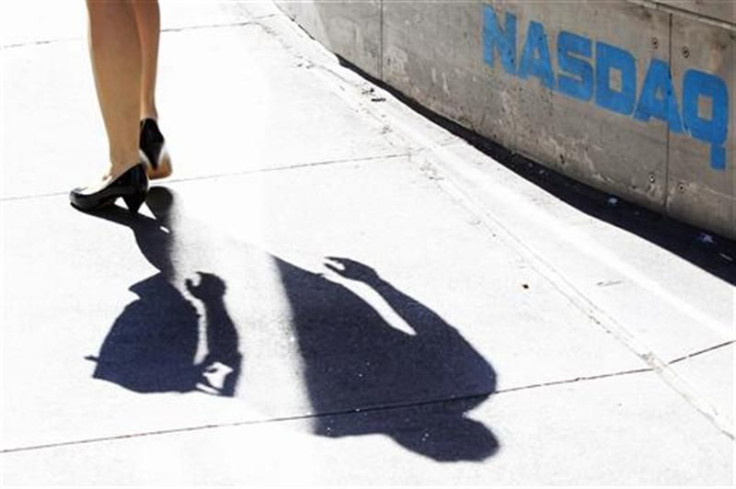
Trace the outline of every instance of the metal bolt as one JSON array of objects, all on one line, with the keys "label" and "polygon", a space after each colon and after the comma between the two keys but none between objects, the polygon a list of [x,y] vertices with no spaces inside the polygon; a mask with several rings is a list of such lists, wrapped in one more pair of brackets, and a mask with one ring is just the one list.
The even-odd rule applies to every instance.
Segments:
[{"label": "metal bolt", "polygon": [[655,49],[658,49],[659,45],[659,40],[655,37],[654,36],[651,40],[652,47]]},{"label": "metal bolt", "polygon": [[688,47],[687,46],[683,46],[682,51],[682,55],[686,58],[688,58],[690,55],[690,51]]},{"label": "metal bolt", "polygon": [[677,188],[680,193],[684,193],[685,191],[685,187],[684,183],[679,183]]},{"label": "metal bolt", "polygon": [[654,184],[656,179],[654,173],[650,173],[649,176],[649,182],[652,184]]}]

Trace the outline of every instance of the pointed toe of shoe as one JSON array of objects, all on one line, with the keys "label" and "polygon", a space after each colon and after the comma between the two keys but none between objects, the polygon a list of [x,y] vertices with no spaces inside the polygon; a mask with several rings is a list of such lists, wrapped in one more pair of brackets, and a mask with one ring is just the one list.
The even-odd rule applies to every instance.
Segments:
[{"label": "pointed toe of shoe", "polygon": [[94,212],[109,207],[120,197],[124,199],[131,213],[135,215],[147,196],[148,190],[148,181],[145,168],[143,163],[139,163],[97,191],[89,191],[89,187],[79,187],[72,190],[69,195],[70,204],[77,209],[86,212]]}]

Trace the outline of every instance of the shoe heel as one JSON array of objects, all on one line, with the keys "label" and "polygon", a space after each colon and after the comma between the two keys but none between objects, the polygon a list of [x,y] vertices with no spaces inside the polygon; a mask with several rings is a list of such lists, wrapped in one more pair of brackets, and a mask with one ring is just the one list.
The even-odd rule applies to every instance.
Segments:
[{"label": "shoe heel", "polygon": [[132,215],[137,215],[140,208],[146,199],[146,193],[140,193],[128,196],[124,196],[123,198],[129,210]]}]

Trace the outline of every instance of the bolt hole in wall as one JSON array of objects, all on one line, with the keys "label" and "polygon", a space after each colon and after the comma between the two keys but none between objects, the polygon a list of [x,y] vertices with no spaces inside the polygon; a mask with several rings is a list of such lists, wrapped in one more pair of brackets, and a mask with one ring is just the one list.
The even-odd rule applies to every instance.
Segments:
[{"label": "bolt hole in wall", "polygon": [[[625,49],[601,40],[594,40],[577,33],[563,30],[557,34],[557,52],[551,52],[545,25],[530,19],[524,40],[518,39],[517,33],[521,30],[517,16],[509,12],[503,12],[490,5],[483,5],[483,47],[485,63],[494,68],[498,63],[507,74],[523,79],[537,78],[546,88],[586,103],[593,103],[599,108],[631,118],[642,123],[648,123],[655,119],[666,123],[672,133],[688,135],[698,143],[710,145],[710,167],[716,171],[725,171],[727,158],[725,145],[729,135],[729,86],[718,75],[695,69],[686,70],[681,80],[674,80],[668,61],[656,58],[650,59],[641,89],[637,91],[637,69],[635,56]],[[683,57],[690,57],[690,48],[684,45],[680,50]],[[651,42],[655,50],[659,45],[659,40],[655,38]],[[553,69],[553,56],[556,60],[557,71]]]}]

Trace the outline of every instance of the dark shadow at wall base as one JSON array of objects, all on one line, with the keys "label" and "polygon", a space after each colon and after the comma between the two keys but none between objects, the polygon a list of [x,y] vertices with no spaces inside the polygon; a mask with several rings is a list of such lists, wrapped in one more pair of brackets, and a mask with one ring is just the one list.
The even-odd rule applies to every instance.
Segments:
[{"label": "dark shadow at wall base", "polygon": [[494,159],[512,171],[570,205],[591,216],[630,232],[667,250],[732,285],[736,285],[736,241],[690,225],[617,197],[615,205],[610,204],[611,195],[559,173],[510,150],[421,105],[401,92],[367,73],[347,60],[338,56],[340,64],[354,71],[374,84],[390,93],[413,110],[471,144],[475,148]]}]

